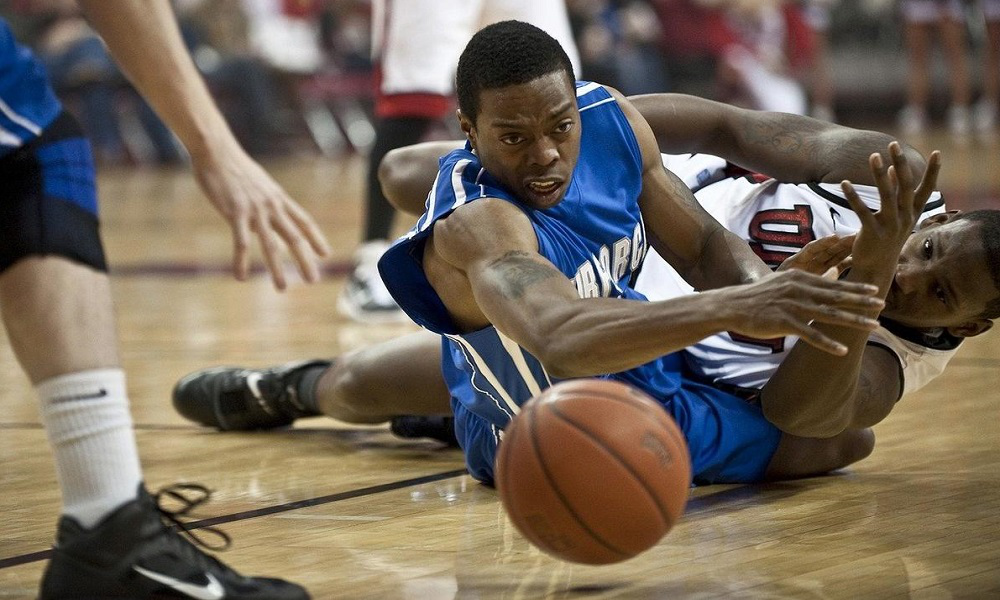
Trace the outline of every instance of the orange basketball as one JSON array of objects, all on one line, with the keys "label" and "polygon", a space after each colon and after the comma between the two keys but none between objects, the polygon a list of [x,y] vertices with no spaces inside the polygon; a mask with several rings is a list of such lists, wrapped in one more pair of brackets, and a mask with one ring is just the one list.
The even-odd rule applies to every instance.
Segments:
[{"label": "orange basketball", "polygon": [[502,502],[513,524],[528,540],[546,552],[564,560],[589,564],[608,564],[631,558],[656,544],[682,515],[689,493],[691,469],[687,445],[680,430],[661,405],[631,386],[612,381],[584,379],[557,383],[524,405],[519,415],[506,428],[497,458],[495,482]]}]

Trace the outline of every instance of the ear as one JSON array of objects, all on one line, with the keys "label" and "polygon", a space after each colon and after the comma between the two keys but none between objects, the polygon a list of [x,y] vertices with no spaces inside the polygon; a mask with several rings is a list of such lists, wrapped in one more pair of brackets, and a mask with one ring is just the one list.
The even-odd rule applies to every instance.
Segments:
[{"label": "ear", "polygon": [[477,137],[474,124],[460,109],[456,109],[456,117],[458,118],[461,129],[466,135],[474,151],[477,150]]},{"label": "ear", "polygon": [[932,225],[938,225],[950,222],[962,214],[962,211],[958,210],[951,210],[941,213],[929,217],[920,222],[917,231],[921,230]]},{"label": "ear", "polygon": [[966,338],[977,336],[991,329],[994,322],[988,319],[979,318],[967,322],[955,327],[950,327],[946,328],[949,334],[957,337]]}]

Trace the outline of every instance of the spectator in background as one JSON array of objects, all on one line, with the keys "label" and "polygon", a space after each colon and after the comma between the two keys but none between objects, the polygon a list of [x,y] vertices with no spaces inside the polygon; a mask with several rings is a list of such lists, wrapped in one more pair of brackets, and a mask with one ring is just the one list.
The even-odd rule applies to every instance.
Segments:
[{"label": "spectator in background", "polygon": [[835,94],[829,54],[829,30],[831,9],[839,0],[804,0],[802,11],[805,22],[812,34],[812,59],[809,66],[808,83],[810,90],[810,115],[815,118],[830,122],[835,122],[834,101]]},{"label": "spectator in background", "polygon": [[951,98],[947,116],[948,129],[959,139],[965,138],[970,131],[970,86],[968,69],[966,63],[966,43],[963,6],[961,0],[901,0],[905,45],[909,61],[907,81],[907,103],[899,115],[899,124],[905,135],[921,134],[927,126],[931,81],[931,39],[935,29],[939,35],[949,77]]},{"label": "spectator in background", "polygon": [[811,63],[813,52],[813,40],[799,5],[778,0],[694,0],[708,9],[706,34],[718,55],[717,77],[722,87],[723,100],[739,103],[755,109],[800,114],[807,113],[807,100],[805,91],[793,74],[806,68]]},{"label": "spectator in background", "polygon": [[175,5],[191,54],[238,138],[250,154],[259,157],[283,152],[286,134],[291,128],[282,122],[284,105],[269,68],[254,52],[249,42],[249,24],[242,0],[185,0]]},{"label": "spectator in background", "polygon": [[983,51],[984,55],[982,96],[975,106],[974,119],[977,131],[985,140],[995,141],[998,111],[1000,107],[1000,0],[981,0],[981,5],[985,20],[986,40],[986,46]]},{"label": "spectator in background", "polygon": [[627,95],[664,92],[669,89],[666,67],[660,45],[664,33],[655,12],[648,2],[637,0],[620,1],[604,0],[568,0],[567,5],[574,34],[580,47],[582,78],[608,84]]},{"label": "spectator in background", "polygon": [[[99,38],[86,22],[75,2],[68,0],[36,0],[30,9],[40,25],[36,33],[36,51],[46,68],[55,91],[68,101],[68,108],[75,112],[94,148],[95,158],[104,164],[118,164],[130,161],[172,165],[181,161],[181,152],[174,138],[141,96],[137,94],[118,69]],[[131,127],[123,127],[123,117],[130,120]]]}]

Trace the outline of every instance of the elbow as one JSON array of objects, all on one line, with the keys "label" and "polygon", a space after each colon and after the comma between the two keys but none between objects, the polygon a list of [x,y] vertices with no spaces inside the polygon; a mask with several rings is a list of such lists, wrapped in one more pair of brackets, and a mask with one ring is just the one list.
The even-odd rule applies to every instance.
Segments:
[{"label": "elbow", "polygon": [[550,376],[561,379],[569,379],[595,375],[592,369],[588,369],[581,358],[582,354],[579,348],[570,343],[548,343],[539,353],[531,352],[536,356]]},{"label": "elbow", "polygon": [[393,149],[385,155],[379,164],[377,173],[379,184],[383,194],[389,202],[397,209],[412,215],[422,215],[426,198],[417,193],[413,193],[409,184],[417,175],[414,171],[414,161],[407,156],[407,149]]},{"label": "elbow", "polygon": [[534,339],[524,346],[531,354],[537,358],[550,376],[562,379],[586,377],[601,374],[606,372],[595,364],[594,357],[598,354],[595,349],[588,349],[588,340],[572,333],[566,332],[564,328],[554,328],[538,327],[535,332]]}]

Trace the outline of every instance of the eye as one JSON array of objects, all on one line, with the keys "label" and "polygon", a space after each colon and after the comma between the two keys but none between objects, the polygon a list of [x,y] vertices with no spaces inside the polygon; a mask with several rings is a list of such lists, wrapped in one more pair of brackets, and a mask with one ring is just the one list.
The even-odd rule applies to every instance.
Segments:
[{"label": "eye", "polygon": [[933,253],[933,244],[931,238],[927,237],[923,242],[922,247],[922,252],[925,259],[930,259]]},{"label": "eye", "polygon": [[572,129],[573,125],[573,121],[565,121],[556,126],[555,131],[557,133],[563,134],[567,133]]},{"label": "eye", "polygon": [[523,135],[515,134],[508,134],[500,137],[501,142],[508,145],[516,145],[524,141]]}]

